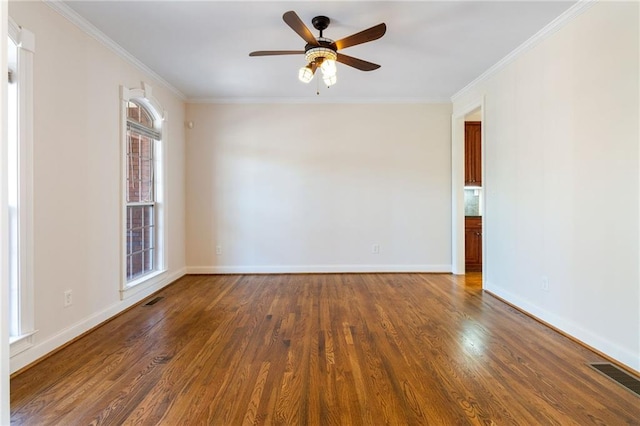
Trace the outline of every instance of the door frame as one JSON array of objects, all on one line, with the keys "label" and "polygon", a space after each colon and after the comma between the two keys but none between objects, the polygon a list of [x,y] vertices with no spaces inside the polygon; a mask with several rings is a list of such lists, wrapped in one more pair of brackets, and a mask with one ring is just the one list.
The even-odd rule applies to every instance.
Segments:
[{"label": "door frame", "polygon": [[465,275],[465,248],[464,180],[465,154],[465,132],[464,128],[465,116],[479,108],[481,113],[481,167],[483,198],[481,214],[483,218],[482,257],[483,284],[485,272],[486,254],[485,240],[484,236],[486,219],[485,215],[486,197],[485,162],[485,104],[484,95],[457,109],[455,107],[452,114],[452,156],[452,188],[452,242],[451,265],[453,274],[460,275]]}]

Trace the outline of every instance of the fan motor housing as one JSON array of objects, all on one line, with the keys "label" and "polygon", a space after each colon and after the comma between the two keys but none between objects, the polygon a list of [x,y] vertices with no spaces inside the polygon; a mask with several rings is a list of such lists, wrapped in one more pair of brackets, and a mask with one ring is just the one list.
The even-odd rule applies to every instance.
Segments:
[{"label": "fan motor housing", "polygon": [[310,44],[306,44],[305,47],[305,52],[307,52],[312,49],[320,47],[329,49],[334,51],[335,53],[337,50],[334,44],[334,40],[322,37],[317,39],[319,46]]},{"label": "fan motor housing", "polygon": [[324,30],[329,26],[330,22],[330,18],[329,18],[325,16],[317,16],[312,19],[312,24],[314,28],[320,31]]},{"label": "fan motor housing", "polygon": [[337,58],[337,52],[334,45],[332,40],[325,38],[319,38],[317,39],[319,46],[310,44],[305,45],[305,58],[308,64],[314,62],[319,65],[325,60],[329,59],[335,61]]}]

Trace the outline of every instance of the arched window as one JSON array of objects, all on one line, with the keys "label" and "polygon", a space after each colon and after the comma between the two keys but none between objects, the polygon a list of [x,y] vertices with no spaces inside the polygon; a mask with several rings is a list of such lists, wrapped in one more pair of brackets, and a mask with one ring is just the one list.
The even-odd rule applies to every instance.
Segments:
[{"label": "arched window", "polygon": [[162,226],[161,209],[160,203],[162,198],[159,190],[161,171],[160,153],[162,136],[162,115],[148,96],[149,88],[145,90],[123,90],[123,104],[125,121],[124,146],[124,156],[125,230],[125,248],[124,258],[125,282],[124,289],[139,284],[154,274],[162,271],[162,240],[160,230]]}]

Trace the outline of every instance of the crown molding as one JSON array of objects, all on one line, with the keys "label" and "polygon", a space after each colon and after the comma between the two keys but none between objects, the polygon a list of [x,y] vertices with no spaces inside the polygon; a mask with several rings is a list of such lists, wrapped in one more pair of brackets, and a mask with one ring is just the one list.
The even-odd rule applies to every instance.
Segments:
[{"label": "crown molding", "polygon": [[417,98],[413,97],[365,98],[352,97],[338,98],[325,98],[320,96],[316,97],[270,97],[258,98],[246,97],[212,98],[201,98],[187,99],[185,103],[192,104],[451,104],[451,98]]},{"label": "crown molding", "polygon": [[598,0],[579,0],[579,1],[535,34],[514,50],[452,96],[450,100],[454,102],[477,85],[493,76],[508,65],[514,61],[520,56],[534,47],[552,35],[574,19],[593,6]]},{"label": "crown molding", "polygon": [[108,48],[119,56],[124,60],[156,80],[163,86],[184,101],[186,100],[186,96],[172,85],[118,44],[106,35],[80,15],[60,0],[42,0],[45,4],[75,25],[87,34]]}]

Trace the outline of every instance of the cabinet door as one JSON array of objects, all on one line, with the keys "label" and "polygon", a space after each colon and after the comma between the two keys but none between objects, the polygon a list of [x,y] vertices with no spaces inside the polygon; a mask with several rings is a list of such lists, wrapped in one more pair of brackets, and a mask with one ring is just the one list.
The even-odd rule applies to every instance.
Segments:
[{"label": "cabinet door", "polygon": [[481,239],[481,231],[474,229],[467,229],[465,232],[465,263],[467,271],[478,271],[482,264]]},{"label": "cabinet door", "polygon": [[481,186],[482,181],[481,160],[481,122],[465,122],[465,185]]},{"label": "cabinet door", "polygon": [[469,272],[478,272],[482,270],[482,220],[478,217],[467,217],[465,220],[465,269]]}]

